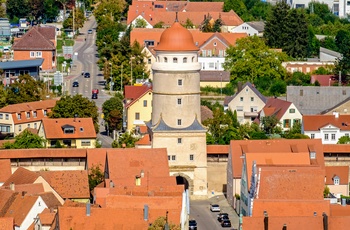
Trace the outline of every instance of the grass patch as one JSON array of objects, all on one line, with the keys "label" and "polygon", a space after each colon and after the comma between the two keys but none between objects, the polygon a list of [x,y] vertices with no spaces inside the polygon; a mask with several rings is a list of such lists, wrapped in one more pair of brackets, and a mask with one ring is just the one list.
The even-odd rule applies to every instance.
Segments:
[{"label": "grass patch", "polygon": [[57,39],[57,43],[56,50],[57,48],[57,53],[62,53],[63,51],[62,47],[65,46],[73,46],[74,44],[74,40],[70,39],[69,40]]}]

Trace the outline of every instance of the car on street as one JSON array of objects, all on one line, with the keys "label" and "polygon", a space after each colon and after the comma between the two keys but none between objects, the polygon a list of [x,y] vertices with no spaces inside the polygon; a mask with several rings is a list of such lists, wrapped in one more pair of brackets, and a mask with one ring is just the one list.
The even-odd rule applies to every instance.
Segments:
[{"label": "car on street", "polygon": [[84,74],[84,78],[90,78],[90,73],[89,72],[85,72]]},{"label": "car on street", "polygon": [[221,222],[221,226],[224,227],[231,227],[231,223],[230,220],[223,220],[225,221]]},{"label": "car on street", "polygon": [[230,219],[229,218],[228,216],[224,216],[222,217],[220,222],[222,223]]},{"label": "car on street", "polygon": [[92,99],[98,99],[98,95],[96,94],[92,94]]},{"label": "car on street", "polygon": [[211,204],[210,207],[210,211],[213,212],[220,212],[220,206],[217,204]]},{"label": "car on street", "polygon": [[78,81],[74,81],[72,85],[72,87],[79,87],[79,82]]},{"label": "car on street", "polygon": [[189,230],[197,230],[197,224],[196,220],[189,220]]},{"label": "car on street", "polygon": [[225,218],[223,217],[228,217],[228,213],[220,213],[217,215],[217,219],[219,222],[223,221],[221,220]]},{"label": "car on street", "polygon": [[93,32],[90,28],[88,31],[88,34],[92,34]]}]

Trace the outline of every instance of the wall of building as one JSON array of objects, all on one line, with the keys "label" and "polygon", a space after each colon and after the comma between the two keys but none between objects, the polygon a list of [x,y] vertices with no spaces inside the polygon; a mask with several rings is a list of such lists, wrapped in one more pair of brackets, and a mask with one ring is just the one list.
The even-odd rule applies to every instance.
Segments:
[{"label": "wall of building", "polygon": [[46,208],[48,208],[47,206],[40,196],[38,198],[29,212],[26,216],[21,224],[19,229],[21,230],[25,230],[29,229],[29,227],[33,222],[33,221],[37,216],[39,214]]},{"label": "wall of building", "polygon": [[[151,120],[152,108],[152,92],[149,92],[142,97],[140,98],[129,107],[127,109],[127,130],[131,131],[132,129],[136,127],[135,121],[139,124],[141,122],[149,121]],[[139,113],[140,117],[141,118],[137,121],[136,121],[135,116],[136,113]],[[144,104],[144,100],[148,101],[147,102],[147,106],[145,108]]]},{"label": "wall of building", "polygon": [[208,192],[212,194],[217,194],[226,193],[227,189],[226,190],[227,182],[227,162],[208,162],[207,165],[208,188]]},{"label": "wall of building", "polygon": [[[42,53],[42,57],[39,57],[44,59],[44,61],[42,65],[42,70],[44,71],[48,71],[53,70],[54,66],[53,63],[54,65],[52,58],[53,60],[53,52],[56,52],[53,50],[51,51],[41,51]],[[14,59],[15,61],[20,60],[27,60],[36,59],[30,57],[30,52],[32,51],[26,50],[17,50],[15,51],[14,52]],[[40,51],[39,49],[38,51]]]}]

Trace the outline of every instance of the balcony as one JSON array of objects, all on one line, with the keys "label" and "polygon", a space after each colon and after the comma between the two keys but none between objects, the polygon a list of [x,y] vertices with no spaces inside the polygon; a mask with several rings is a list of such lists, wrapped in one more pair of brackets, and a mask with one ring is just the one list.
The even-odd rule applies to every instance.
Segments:
[{"label": "balcony", "polygon": [[247,117],[257,117],[258,116],[258,112],[244,112],[244,116]]}]

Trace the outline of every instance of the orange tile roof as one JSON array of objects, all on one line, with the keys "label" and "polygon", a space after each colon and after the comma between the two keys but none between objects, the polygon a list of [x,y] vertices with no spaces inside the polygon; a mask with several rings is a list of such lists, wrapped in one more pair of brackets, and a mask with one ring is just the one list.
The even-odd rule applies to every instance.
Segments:
[{"label": "orange tile roof", "polygon": [[324,143],[323,148],[324,153],[350,153],[350,145],[348,144],[325,144]]},{"label": "orange tile roof", "polygon": [[44,209],[43,212],[38,215],[39,219],[40,219],[40,223],[45,226],[51,226],[53,223],[56,216],[56,213],[54,212],[50,212],[50,209]]},{"label": "orange tile roof", "polygon": [[41,51],[46,50],[55,50],[56,48],[54,43],[50,41],[51,40],[47,37],[47,33],[42,33],[44,34],[40,33],[44,31],[40,30],[39,31],[36,27],[32,27],[30,30],[25,33],[21,39],[17,41],[13,44],[12,48],[14,51],[19,50],[33,50],[37,51],[37,50]]},{"label": "orange tile roof", "polygon": [[[97,137],[92,118],[47,118],[42,120],[42,124],[45,134],[46,139],[78,139],[76,138],[84,139],[91,138],[95,139]],[[64,133],[64,126],[70,127],[74,127],[74,133]]]},{"label": "orange tile roof", "polygon": [[56,210],[59,206],[63,206],[62,205],[55,195],[51,192],[43,192],[38,194],[44,201],[48,208],[49,209],[54,209]]},{"label": "orange tile roof", "polygon": [[307,152],[311,149],[316,152],[316,161],[312,160],[310,165],[319,165],[324,168],[324,162],[323,147],[322,143],[320,139],[304,139],[300,140],[296,139],[277,139],[275,140],[232,140],[230,143],[230,151],[232,162],[232,170],[234,178],[241,178],[242,170],[242,161],[241,157],[245,153],[280,153],[282,158],[284,153],[294,153]]},{"label": "orange tile roof", "polygon": [[13,217],[16,225],[21,226],[23,222],[27,215],[31,210],[39,197],[40,196],[32,195],[28,195],[22,196],[22,194],[17,194],[16,197],[4,214],[4,217]]},{"label": "orange tile roof", "polygon": [[333,216],[346,216],[350,217],[350,206],[348,205],[344,206],[336,204],[330,204],[330,215]]},{"label": "orange tile roof", "polygon": [[107,152],[108,172],[109,176],[105,179],[111,179],[114,181],[124,178],[131,181],[134,183],[136,175],[140,175],[142,169],[145,174],[149,176],[149,178],[156,177],[169,176],[169,170],[167,152],[166,148],[148,149],[133,149],[127,148],[125,149],[108,149]]},{"label": "orange tile roof", "polygon": [[263,109],[265,114],[265,116],[272,116],[272,115],[276,116],[276,117],[279,121],[286,112],[290,106],[291,106],[292,102],[287,101],[276,98],[269,98]]},{"label": "orange tile roof", "polygon": [[331,216],[329,219],[329,230],[347,230],[350,225],[350,220],[349,216]]},{"label": "orange tile roof", "polygon": [[226,154],[228,155],[229,153],[230,145],[207,145],[207,154]]},{"label": "orange tile roof", "polygon": [[9,159],[0,159],[0,182],[3,182],[7,180],[12,174],[11,167],[11,163]]},{"label": "orange tile roof", "polygon": [[341,113],[337,119],[335,115],[303,115],[303,127],[305,131],[317,131],[321,128],[328,125],[332,125],[340,129],[341,130],[350,130],[350,115],[341,115]]},{"label": "orange tile roof", "polygon": [[6,211],[8,207],[14,199],[18,193],[15,192],[11,190],[7,189],[5,189],[1,187],[0,190],[0,198],[1,196],[0,203],[0,217],[4,215],[5,214],[4,211]]},{"label": "orange tile roof", "polygon": [[86,158],[86,149],[67,149],[63,148],[59,149],[49,148],[47,149],[4,149],[0,151],[0,159],[13,159],[32,158]]},{"label": "orange tile roof", "polygon": [[14,219],[11,217],[0,217],[0,229],[3,230],[13,230],[14,228]]},{"label": "orange tile roof", "polygon": [[150,136],[149,134],[145,134],[140,140],[135,143],[136,146],[141,145],[151,145]]},{"label": "orange tile roof", "polygon": [[44,192],[44,188],[42,183],[38,183],[34,184],[30,183],[32,184],[16,184],[14,185],[15,191],[20,193],[24,191],[26,194],[31,195],[36,195],[36,194]]},{"label": "orange tile roof", "polygon": [[11,186],[9,185],[12,183],[16,184],[14,185],[29,184],[33,184],[36,180],[38,177],[38,175],[36,173],[26,169],[22,167],[19,167],[5,182],[3,185],[3,187]]},{"label": "orange tile roof", "polygon": [[56,104],[57,100],[55,99],[52,99],[48,100],[38,101],[22,103],[9,105],[4,107],[0,109],[0,112],[13,113],[17,113],[30,111],[45,110],[43,109],[53,108]]},{"label": "orange tile roof", "polygon": [[102,148],[98,148],[94,149],[87,149],[87,169],[93,168],[91,167],[94,166],[100,166],[100,169],[103,173],[105,169],[106,156],[107,150],[108,149]]},{"label": "orange tile roof", "polygon": [[[280,200],[304,200],[308,201],[315,200],[323,200],[324,180],[324,176],[325,170],[317,166],[300,166],[258,166],[258,187],[256,195],[258,199],[275,201]],[[291,160],[295,157],[285,157]]]},{"label": "orange tile roof", "polygon": [[40,171],[36,173],[41,176],[47,181],[50,185],[61,197],[65,199],[80,198],[89,198],[90,196],[88,179],[88,175],[86,170],[65,170],[61,171]]},{"label": "orange tile roof", "polygon": [[347,185],[349,182],[349,166],[326,166],[325,169],[326,174],[324,175],[326,176],[325,181],[326,179],[325,183],[328,185],[334,185],[333,177],[338,176],[340,180],[340,184],[345,185]]}]

